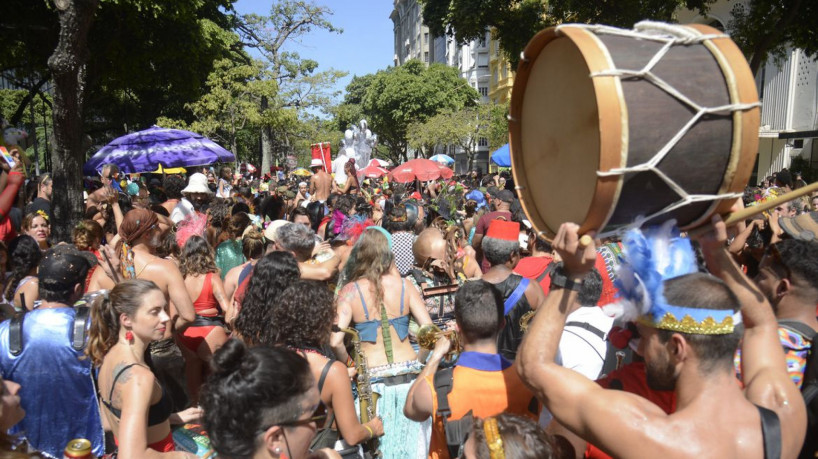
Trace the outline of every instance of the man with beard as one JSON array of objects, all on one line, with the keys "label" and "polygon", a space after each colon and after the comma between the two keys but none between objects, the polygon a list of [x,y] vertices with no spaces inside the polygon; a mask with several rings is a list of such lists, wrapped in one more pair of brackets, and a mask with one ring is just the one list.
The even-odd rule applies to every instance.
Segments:
[{"label": "man with beard", "polygon": [[788,370],[791,378],[798,388],[802,386],[808,355],[813,344],[812,339],[818,329],[818,322],[815,315],[818,302],[818,242],[793,239],[785,239],[769,247],[761,261],[755,281],[771,305],[778,322],[778,335],[786,356]]},{"label": "man with beard", "polygon": [[192,301],[186,289],[183,278],[175,262],[158,257],[154,253],[162,238],[162,232],[157,215],[152,211],[144,209],[134,209],[126,214],[119,229],[119,234],[122,243],[120,247],[120,264],[121,272],[112,280],[100,269],[95,270],[89,286],[88,292],[104,289],[112,289],[118,281],[129,279],[140,279],[153,281],[168,299],[168,314],[171,318],[173,326],[167,328],[164,340],[151,342],[149,364],[170,395],[173,404],[174,412],[186,408],[187,401],[184,389],[184,361],[180,351],[173,340],[173,331],[180,331],[195,320],[196,316]]},{"label": "man with beard", "polygon": [[204,213],[208,204],[212,198],[214,194],[208,186],[207,177],[201,173],[195,173],[190,176],[188,186],[181,190],[181,194],[184,196],[177,204],[171,213],[171,219],[176,225],[189,216],[199,213]]},{"label": "man with beard", "polygon": [[[648,279],[644,276],[656,260],[640,251],[643,263],[634,262],[631,273],[652,284],[641,291],[643,296],[631,296],[649,309],[640,316],[640,350],[646,361],[649,386],[656,389],[674,388],[677,398],[677,411],[669,415],[648,400],[626,392],[606,390],[577,373],[559,366],[554,361],[565,320],[576,301],[576,291],[564,287],[580,281],[595,264],[595,243],[580,246],[577,224],[566,223],[561,226],[554,240],[554,247],[565,265],[552,280],[551,291],[535,317],[520,349],[518,363],[521,377],[560,423],[614,457],[711,457],[728,458],[795,457],[801,449],[805,431],[806,414],[802,397],[786,375],[783,352],[778,344],[775,319],[766,300],[735,264],[726,250],[726,227],[716,216],[716,235],[703,238],[701,244],[708,268],[722,280],[697,272],[662,281],[661,273],[654,270],[659,279]],[[740,341],[743,353],[744,389],[740,387],[734,376],[732,358]],[[741,315],[733,312],[740,307]]]}]

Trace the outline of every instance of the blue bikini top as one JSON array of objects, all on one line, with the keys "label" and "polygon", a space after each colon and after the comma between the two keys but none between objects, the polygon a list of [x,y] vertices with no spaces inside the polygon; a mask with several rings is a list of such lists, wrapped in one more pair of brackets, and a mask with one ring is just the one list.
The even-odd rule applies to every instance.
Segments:
[{"label": "blue bikini top", "polygon": [[[368,311],[364,297],[360,288],[356,281],[354,284],[359,294],[365,316],[367,320],[363,322],[355,324],[355,328],[359,333],[361,341],[367,342],[376,343],[377,339],[377,331],[381,326],[381,320],[369,320]],[[400,305],[400,311],[401,317],[389,319],[389,323],[394,327],[401,341],[405,340],[408,335],[409,327],[409,315],[403,315],[404,305],[404,300],[405,284],[402,279],[401,284],[402,284]]]}]

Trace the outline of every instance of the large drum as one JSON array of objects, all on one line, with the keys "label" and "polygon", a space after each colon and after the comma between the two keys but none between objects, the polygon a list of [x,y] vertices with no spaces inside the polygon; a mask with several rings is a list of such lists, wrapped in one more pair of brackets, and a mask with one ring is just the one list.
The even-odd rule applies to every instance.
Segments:
[{"label": "large drum", "polygon": [[582,232],[598,230],[607,235],[619,232],[636,222],[652,224],[675,218],[682,229],[700,226],[716,212],[726,213],[749,179],[757,152],[760,109],[754,78],[738,47],[718,30],[702,25],[677,26],[658,23],[639,23],[633,31],[602,26],[564,25],[539,32],[527,45],[518,68],[511,101],[509,122],[512,169],[523,206],[535,229],[552,237],[562,222],[580,223]]}]

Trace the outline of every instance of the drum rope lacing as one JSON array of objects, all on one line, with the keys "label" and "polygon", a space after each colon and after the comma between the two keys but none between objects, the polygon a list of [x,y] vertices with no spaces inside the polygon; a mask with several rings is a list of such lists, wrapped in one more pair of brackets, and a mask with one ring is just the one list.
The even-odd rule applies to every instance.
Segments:
[{"label": "drum rope lacing", "polygon": [[557,26],[557,33],[563,27],[577,27],[587,29],[596,34],[604,34],[624,36],[665,43],[641,70],[616,69],[592,73],[590,77],[643,78],[697,112],[648,162],[628,167],[614,168],[607,171],[597,171],[598,176],[603,177],[623,175],[627,173],[651,171],[664,181],[681,199],[650,215],[638,219],[633,223],[599,235],[601,237],[620,236],[632,228],[641,226],[644,222],[673,211],[690,203],[739,198],[743,193],[728,193],[716,195],[702,194],[689,194],[673,180],[656,167],[665,157],[702,117],[709,114],[720,114],[749,110],[760,106],[760,103],[738,103],[712,107],[701,106],[653,73],[652,70],[671,48],[676,45],[687,45],[699,43],[718,38],[730,38],[724,34],[697,34],[692,30],[684,27],[650,21],[643,21],[635,25],[635,30],[626,30],[608,26],[579,24],[568,24]]}]

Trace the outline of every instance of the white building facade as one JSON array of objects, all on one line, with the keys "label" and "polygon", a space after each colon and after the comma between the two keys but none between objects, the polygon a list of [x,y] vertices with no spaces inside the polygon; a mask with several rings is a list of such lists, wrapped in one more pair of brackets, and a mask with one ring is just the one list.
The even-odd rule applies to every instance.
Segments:
[{"label": "white building facade", "polygon": [[[466,80],[468,84],[480,93],[480,103],[488,103],[490,77],[489,62],[489,42],[490,36],[488,29],[481,39],[473,40],[466,44],[460,44],[451,36],[430,37],[428,28],[423,25],[422,9],[417,0],[394,0],[394,7],[390,17],[393,22],[395,48],[394,65],[399,66],[411,59],[417,59],[428,64],[439,63],[458,69],[460,76]],[[464,153],[451,146],[447,148],[441,147],[439,152],[447,154],[455,159],[454,169],[456,174],[465,173],[468,168],[468,158]],[[488,169],[488,141],[481,138],[478,142],[478,151],[475,156],[474,167],[480,167],[485,173]]]},{"label": "white building facade", "polygon": [[[797,157],[805,159],[812,168],[818,168],[818,78],[818,61],[807,57],[801,49],[789,48],[780,63],[771,57],[756,74],[756,80],[759,98],[762,104],[759,134],[759,149],[755,171],[749,184],[756,184],[773,173],[791,167],[792,160]],[[689,11],[679,12],[678,17],[679,23],[704,23],[723,29],[730,21],[732,9],[736,3],[747,3],[747,0],[722,0],[713,5],[707,16],[703,17]]]}]

